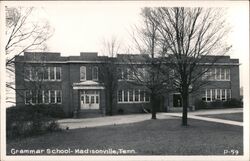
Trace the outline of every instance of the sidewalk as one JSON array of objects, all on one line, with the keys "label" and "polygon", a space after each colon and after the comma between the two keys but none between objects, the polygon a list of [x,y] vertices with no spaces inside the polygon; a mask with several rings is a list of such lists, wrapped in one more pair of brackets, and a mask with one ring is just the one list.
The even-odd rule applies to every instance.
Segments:
[{"label": "sidewalk", "polygon": [[[115,125],[132,123],[139,122],[151,119],[151,114],[133,114],[129,115],[125,115],[107,116],[95,118],[89,118],[83,119],[85,118],[77,119],[66,119],[58,120],[58,122],[62,128],[64,128],[68,127],[71,129],[81,128],[94,127],[110,125]],[[170,118],[173,119],[177,117],[174,117],[166,115],[161,115],[160,113],[158,114],[157,115],[157,119],[168,119]]]},{"label": "sidewalk", "polygon": [[[132,114],[130,115],[124,115],[108,116],[95,118],[77,119],[66,119],[58,120],[58,122],[62,128],[70,127],[68,128],[70,129],[84,128],[91,127],[96,127],[110,125],[115,125],[132,123],[139,122],[151,119],[151,114]],[[206,121],[221,123],[240,126],[244,126],[242,122],[233,121],[229,120],[210,118],[201,116],[201,115],[216,114],[236,113],[243,112],[243,108],[235,108],[233,109],[221,109],[205,110],[193,111],[188,113],[188,118],[196,119]],[[158,113],[157,115],[157,119],[176,119],[176,117],[181,117],[183,113]]]}]

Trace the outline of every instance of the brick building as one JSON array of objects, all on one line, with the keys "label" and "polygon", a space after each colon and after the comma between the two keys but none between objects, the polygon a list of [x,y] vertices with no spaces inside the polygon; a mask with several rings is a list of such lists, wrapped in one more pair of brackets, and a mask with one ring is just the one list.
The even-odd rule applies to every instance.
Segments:
[{"label": "brick building", "polygon": [[[68,116],[82,112],[94,110],[105,115],[108,110],[107,104],[106,89],[104,78],[105,69],[103,65],[107,64],[111,58],[103,56],[99,56],[95,53],[82,52],[79,56],[71,56],[63,57],[59,53],[35,52],[26,52],[23,56],[19,56],[15,58],[16,88],[16,105],[31,104],[59,104]],[[201,88],[197,92],[190,95],[190,105],[194,105],[195,100],[202,100],[208,102],[219,100],[224,101],[231,98],[240,99],[239,78],[239,63],[238,59],[232,59],[228,56],[222,56],[220,60],[214,64],[212,68],[207,72],[205,76],[210,75],[209,79],[209,83]],[[150,107],[150,98],[145,87],[135,85],[130,83],[129,76],[125,74],[129,72],[129,68],[126,67],[126,63],[122,62],[122,55],[118,55],[114,60],[116,65],[114,71],[117,71],[119,75],[115,98],[116,106],[113,113],[139,113],[144,111]],[[167,111],[177,109],[182,106],[181,98],[179,92],[168,92],[159,98],[159,107],[158,111]]]}]

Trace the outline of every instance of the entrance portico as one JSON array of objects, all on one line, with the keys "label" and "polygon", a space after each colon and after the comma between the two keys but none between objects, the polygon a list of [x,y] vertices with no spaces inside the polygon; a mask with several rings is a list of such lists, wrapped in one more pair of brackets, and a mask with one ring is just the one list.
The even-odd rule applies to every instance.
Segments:
[{"label": "entrance portico", "polygon": [[100,110],[100,113],[105,113],[105,99],[104,90],[105,88],[103,84],[93,81],[90,80],[86,81],[78,83],[73,83],[73,91],[75,94],[75,100],[78,100],[77,106],[74,106],[74,115],[75,115],[80,112],[87,112],[85,111],[91,112],[93,109],[93,111]]}]

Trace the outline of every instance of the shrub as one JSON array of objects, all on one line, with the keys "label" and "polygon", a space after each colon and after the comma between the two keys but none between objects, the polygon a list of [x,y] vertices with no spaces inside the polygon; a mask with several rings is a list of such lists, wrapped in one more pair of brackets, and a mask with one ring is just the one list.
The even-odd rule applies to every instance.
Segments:
[{"label": "shrub", "polygon": [[233,107],[243,107],[243,102],[240,100],[233,98],[232,99],[225,101],[223,104],[224,107],[232,108]]},{"label": "shrub", "polygon": [[118,108],[118,114],[124,114],[124,110],[120,108],[119,110]]},{"label": "shrub", "polygon": [[207,108],[207,102],[206,102],[202,100],[196,100],[195,103],[195,109],[202,109]]},{"label": "shrub", "polygon": [[220,100],[217,100],[210,102],[208,106],[212,108],[224,107],[223,106],[223,102]]},{"label": "shrub", "polygon": [[55,118],[65,117],[63,116],[65,116],[61,107],[60,106],[52,105],[26,105],[22,106],[15,106],[7,109],[6,112],[6,117],[7,135],[7,139],[21,137],[36,135],[45,133],[49,131],[56,131],[60,128],[55,120]]}]

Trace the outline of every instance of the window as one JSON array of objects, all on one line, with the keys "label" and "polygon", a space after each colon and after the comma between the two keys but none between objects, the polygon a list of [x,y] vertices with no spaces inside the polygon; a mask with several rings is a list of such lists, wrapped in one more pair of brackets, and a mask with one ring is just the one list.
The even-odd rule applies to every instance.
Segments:
[{"label": "window", "polygon": [[56,67],[56,80],[61,80],[61,67]]},{"label": "window", "polygon": [[98,67],[93,67],[92,70],[92,79],[94,80],[98,80]]},{"label": "window", "polygon": [[85,98],[86,98],[86,104],[90,103],[89,102],[89,96],[87,94]]},{"label": "window", "polygon": [[133,90],[129,90],[129,101],[132,102],[133,102]]},{"label": "window", "polygon": [[124,91],[120,90],[118,92],[118,102],[122,102],[122,92]]},{"label": "window", "polygon": [[58,90],[56,92],[56,103],[61,103],[62,101],[62,97],[61,92],[62,91]]},{"label": "window", "polygon": [[119,90],[117,94],[118,94],[118,103],[142,103],[149,102],[150,100],[149,94],[145,94],[147,93],[143,90],[134,89],[136,90],[134,90],[130,89],[128,90]]},{"label": "window", "polygon": [[43,102],[43,95],[42,90],[38,90],[38,104],[44,103]]},{"label": "window", "polygon": [[124,102],[128,102],[128,91],[126,90],[124,90]]},{"label": "window", "polygon": [[140,97],[140,102],[144,102],[145,101],[144,97],[145,99],[145,91],[141,90],[139,93],[140,95],[139,99]]},{"label": "window", "polygon": [[55,103],[55,92],[56,91],[52,90],[50,92],[50,103]]},{"label": "window", "polygon": [[91,96],[91,104],[95,103],[94,96]]},{"label": "window", "polygon": [[[211,81],[229,81],[230,79],[230,69],[228,68],[213,68],[209,69],[207,72],[206,71],[202,77],[203,80],[207,79]],[[204,68],[203,70],[208,70]]]},{"label": "window", "polygon": [[222,90],[221,100],[225,100],[226,98],[226,94],[225,90]]},{"label": "window", "polygon": [[206,92],[206,101],[210,102],[211,100],[211,90],[209,88]]},{"label": "window", "polygon": [[54,67],[51,67],[49,68],[50,72],[50,80],[55,80],[55,76]]},{"label": "window", "polygon": [[24,80],[28,81],[31,80],[31,68],[29,67],[25,67],[24,70]]},{"label": "window", "polygon": [[97,94],[96,98],[96,102],[98,105],[99,101],[99,96]]},{"label": "window", "polygon": [[139,91],[137,90],[134,91],[135,99],[134,101],[137,102],[139,101]]},{"label": "window", "polygon": [[225,79],[228,80],[230,80],[230,69],[225,69],[226,71],[225,70],[226,74]]},{"label": "window", "polygon": [[122,74],[123,76],[122,71],[122,69],[120,67],[118,68],[117,69],[118,80],[121,79],[119,80],[123,79]]},{"label": "window", "polygon": [[81,66],[80,69],[80,79],[81,81],[85,81],[86,79],[86,67],[85,66]]},{"label": "window", "polygon": [[31,91],[30,90],[26,90],[25,93],[25,104],[27,104],[31,103]]},{"label": "window", "polygon": [[49,68],[44,68],[43,77],[44,80],[48,80],[49,78]]},{"label": "window", "polygon": [[60,90],[26,90],[25,93],[25,104],[33,103],[34,104],[39,104],[46,103],[44,104],[53,103],[62,103],[62,91]]},{"label": "window", "polygon": [[45,104],[49,103],[49,91],[47,90],[46,89],[43,93],[44,97],[43,95],[44,101],[44,103],[47,103]]},{"label": "window", "polygon": [[208,102],[218,100],[226,101],[225,100],[231,99],[231,89],[206,89],[205,92],[206,96],[205,94],[206,97],[204,98],[203,96],[202,99],[203,101],[207,101]]}]

